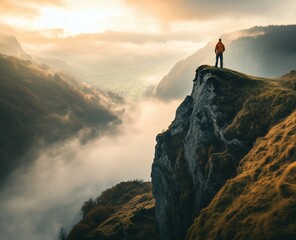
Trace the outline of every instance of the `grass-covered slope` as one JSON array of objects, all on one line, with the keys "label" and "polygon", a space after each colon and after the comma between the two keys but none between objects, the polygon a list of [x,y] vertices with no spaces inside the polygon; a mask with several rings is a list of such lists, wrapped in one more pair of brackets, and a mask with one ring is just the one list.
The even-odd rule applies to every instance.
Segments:
[{"label": "grass-covered slope", "polygon": [[[177,110],[176,117],[169,129],[158,135],[157,140],[156,152],[152,168],[153,193],[156,201],[156,215],[160,228],[162,239],[184,239],[190,226],[202,209],[208,206],[216,195],[228,180],[237,176],[237,169],[240,163],[253,147],[257,139],[266,135],[270,129],[284,120],[296,110],[296,93],[295,89],[296,79],[295,71],[281,78],[269,79],[250,76],[228,69],[222,69],[203,65],[197,69],[192,95],[187,97]],[[209,214],[209,221],[215,222],[215,216],[213,219]]]},{"label": "grass-covered slope", "polygon": [[260,78],[246,75],[229,70],[222,70],[216,69],[218,75],[223,79],[225,79],[226,83],[221,83],[221,92],[217,94],[215,101],[219,107],[219,109],[229,121],[229,123],[224,132],[226,138],[231,139],[235,138],[240,139],[249,147],[253,145],[258,137],[264,136],[270,128],[286,117],[296,109],[296,93],[295,89],[296,79],[296,75],[294,71],[281,78],[273,79]]},{"label": "grass-covered slope", "polygon": [[125,239],[132,240],[141,239],[154,240],[158,239],[158,235],[156,225],[154,213],[154,200],[151,191],[151,183],[137,181],[121,182],[113,187],[105,191],[95,200],[89,199],[91,200],[85,202],[82,208],[83,212],[83,219],[72,229],[67,237],[67,240],[120,240]]},{"label": "grass-covered slope", "polygon": [[296,111],[280,123],[273,127],[265,137],[257,139],[256,144],[241,162],[238,171],[238,175],[234,178],[228,181],[215,197],[209,206],[201,212],[200,216],[196,219],[189,232],[187,239],[222,239],[264,239],[268,240],[275,239],[281,240],[296,239]]},{"label": "grass-covered slope", "polygon": [[122,108],[122,99],[111,93],[106,93],[93,88],[66,75],[55,73],[46,66],[39,66],[29,60],[21,60],[17,58],[0,55],[0,164],[0,177],[1,179],[20,164],[25,163],[32,159],[32,155],[36,149],[54,143],[67,139],[73,136],[78,136],[83,143],[96,136],[107,133],[117,132],[117,125],[121,122],[118,108]]}]

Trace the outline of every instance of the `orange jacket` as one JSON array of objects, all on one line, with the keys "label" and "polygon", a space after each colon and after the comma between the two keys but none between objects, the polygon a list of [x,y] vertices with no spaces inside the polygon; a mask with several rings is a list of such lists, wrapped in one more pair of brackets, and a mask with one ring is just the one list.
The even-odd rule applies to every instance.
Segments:
[{"label": "orange jacket", "polygon": [[216,45],[215,49],[215,53],[218,54],[220,54],[224,52],[225,51],[225,47],[223,43],[222,42],[218,42]]}]

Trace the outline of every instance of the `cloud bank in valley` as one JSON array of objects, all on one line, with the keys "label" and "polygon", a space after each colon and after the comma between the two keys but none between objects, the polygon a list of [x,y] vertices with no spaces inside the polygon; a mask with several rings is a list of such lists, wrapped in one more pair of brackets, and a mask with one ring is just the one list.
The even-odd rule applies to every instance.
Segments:
[{"label": "cloud bank in valley", "polygon": [[[5,240],[18,240],[20,235],[26,240],[51,239],[58,233],[60,227],[65,226],[68,230],[79,217],[79,209],[82,203],[91,196],[95,197],[103,190],[120,181],[138,178],[149,180],[151,164],[153,157],[155,135],[168,126],[173,117],[177,103],[170,105],[157,102],[143,102],[137,105],[124,103],[122,98],[110,92],[104,92],[77,81],[73,78],[63,74],[57,74],[45,65],[38,65],[29,60],[21,60],[13,57],[1,56],[1,69],[3,81],[1,87],[1,107],[7,110],[1,112],[2,116],[13,116],[11,125],[17,128],[14,121],[21,123],[17,137],[12,139],[31,143],[30,129],[44,139],[30,149],[26,144],[24,150],[34,149],[34,155],[31,151],[27,156],[32,159],[24,164],[18,165],[2,187],[0,194],[0,209],[2,213],[0,227],[1,237]],[[127,112],[123,116],[121,110],[123,104]],[[6,149],[11,153],[15,153],[14,149]],[[28,139],[21,134],[23,130]],[[119,132],[123,133],[120,135],[113,134]],[[4,134],[2,140],[8,135]],[[19,102],[24,105],[19,107]],[[119,124],[122,120],[124,124]]]},{"label": "cloud bank in valley", "polygon": [[56,237],[61,226],[69,230],[80,217],[79,210],[83,202],[91,197],[97,197],[101,191],[123,180],[138,179],[150,180],[151,163],[153,159],[155,140],[156,135],[169,125],[174,116],[175,109],[179,102],[173,102],[169,104],[153,101],[145,101],[131,107],[120,136],[107,136],[89,142],[83,146],[77,137],[61,144],[57,144],[53,147],[43,148],[36,160],[28,168],[20,168],[9,178],[9,184],[0,193],[0,205],[1,217],[0,232],[3,240],[18,240],[20,233],[23,240],[51,240]]}]

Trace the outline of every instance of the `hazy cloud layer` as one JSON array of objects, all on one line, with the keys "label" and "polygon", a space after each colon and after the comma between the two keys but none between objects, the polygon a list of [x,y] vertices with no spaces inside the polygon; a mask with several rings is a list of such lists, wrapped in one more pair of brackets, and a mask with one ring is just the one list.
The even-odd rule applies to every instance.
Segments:
[{"label": "hazy cloud layer", "polygon": [[123,0],[128,4],[141,8],[145,12],[151,13],[164,20],[191,20],[189,19],[207,20],[215,18],[224,18],[229,16],[233,17],[234,16],[240,17],[245,16],[264,15],[272,13],[282,13],[283,5],[289,5],[291,9],[295,9],[296,3],[292,0],[279,1],[277,0],[250,0],[246,1],[228,0],[221,1],[219,0],[188,0],[184,1],[174,0],[165,0],[161,1],[155,0]]},{"label": "hazy cloud layer", "polygon": [[48,240],[57,239],[58,230],[63,226],[68,230],[80,219],[79,211],[83,202],[91,197],[97,197],[101,191],[123,180],[138,179],[150,180],[151,166],[154,154],[155,136],[168,126],[174,117],[175,110],[179,102],[169,104],[153,101],[151,102],[141,102],[136,106],[132,106],[128,112],[128,123],[124,125],[123,134],[119,136],[106,137],[81,145],[77,138],[73,138],[66,143],[43,149],[36,161],[27,168],[21,168],[12,175],[7,186],[0,193],[0,203],[1,219],[0,224],[1,240],[19,240],[21,235],[21,240]]},{"label": "hazy cloud layer", "polygon": [[[130,95],[140,95],[148,84],[158,82],[167,71],[175,62],[189,54],[194,49],[198,48],[204,44],[194,42],[194,36],[200,40],[205,39],[198,34],[191,36],[189,32],[182,33],[162,34],[132,33],[116,32],[111,31],[99,34],[86,34],[63,38],[56,37],[47,37],[37,33],[29,33],[20,35],[23,48],[33,56],[36,55],[52,59],[59,59],[68,63],[71,68],[64,68],[67,72],[80,78],[85,81],[103,88]],[[51,63],[58,67],[58,60]],[[64,64],[60,62],[62,70]]]},{"label": "hazy cloud layer", "polygon": [[62,0],[28,0],[24,1],[12,0],[1,0],[0,8],[0,12],[2,16],[5,15],[20,15],[26,17],[34,17],[39,15],[39,12],[38,7],[46,5],[49,5],[54,6],[52,5],[61,6],[62,4]]},{"label": "hazy cloud layer", "polygon": [[[206,39],[208,35],[203,32],[199,31],[193,34],[187,30],[173,33],[168,32],[156,34],[141,32],[122,32],[110,31],[94,34],[82,34],[70,37],[58,37],[63,34],[63,30],[55,30],[43,32],[28,32],[18,29],[10,29],[11,34],[15,35],[21,44],[21,47],[35,59],[52,67],[60,71],[64,71],[86,82],[97,85],[101,88],[115,91],[128,96],[140,96],[145,90],[148,85],[158,83],[166,72],[172,67],[175,62],[191,53],[193,49],[197,49],[203,46]],[[6,39],[6,42],[0,40],[0,52],[8,53],[20,55],[15,49],[21,49],[19,45],[16,41],[9,41],[14,38],[10,36],[1,39]],[[1,29],[7,29],[4,25],[0,26]]]},{"label": "hazy cloud layer", "polygon": [[102,41],[111,42],[121,42],[134,43],[141,44],[149,42],[158,42],[179,41],[189,41],[198,40],[200,41],[203,37],[203,33],[189,31],[171,32],[156,33],[138,32],[122,32],[110,31],[106,31],[102,33],[90,34],[82,34],[76,37],[83,39]]}]

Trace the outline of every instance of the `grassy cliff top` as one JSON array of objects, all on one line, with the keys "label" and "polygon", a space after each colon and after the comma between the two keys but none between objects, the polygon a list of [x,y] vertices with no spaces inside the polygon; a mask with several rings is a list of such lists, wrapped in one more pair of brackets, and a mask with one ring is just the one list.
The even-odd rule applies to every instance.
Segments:
[{"label": "grassy cliff top", "polygon": [[208,73],[212,74],[212,79],[216,95],[213,102],[218,106],[219,110],[224,116],[225,121],[228,123],[225,130],[225,135],[227,139],[231,139],[235,138],[244,140],[246,145],[251,146],[255,143],[257,137],[265,135],[271,127],[278,123],[295,110],[296,106],[296,72],[292,71],[288,74],[282,77],[272,79],[266,78],[261,78],[247,75],[228,69],[217,68],[204,65],[198,68],[197,72],[202,71],[203,74]]}]

